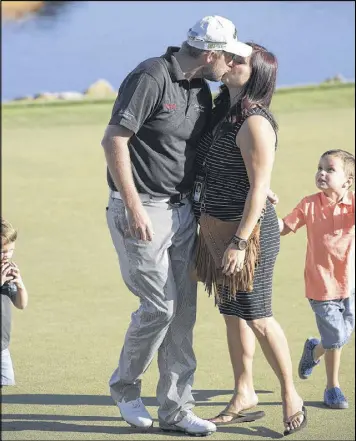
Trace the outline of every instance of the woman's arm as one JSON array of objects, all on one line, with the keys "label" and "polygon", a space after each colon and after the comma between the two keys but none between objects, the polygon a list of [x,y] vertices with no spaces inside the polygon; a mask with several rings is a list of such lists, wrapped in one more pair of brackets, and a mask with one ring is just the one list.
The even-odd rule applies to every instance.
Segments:
[{"label": "woman's arm", "polygon": [[259,219],[269,193],[271,177],[275,155],[275,149],[276,135],[271,125],[267,119],[259,115],[254,115],[246,119],[239,132],[236,139],[237,145],[241,152],[245,165],[249,179],[250,187],[245,204],[242,219],[237,230],[236,235],[243,239],[248,239]]},{"label": "woman's arm", "polygon": [[[236,232],[236,234],[239,238],[247,240],[250,236],[260,217],[268,195],[270,191],[270,183],[272,170],[274,161],[276,136],[271,124],[263,117],[259,115],[253,115],[244,122],[236,138],[236,143],[241,152],[246,168],[249,180],[250,187],[244,207],[243,215]],[[222,272],[227,275],[231,275],[242,270],[244,263],[246,250],[239,250],[236,244],[231,243],[225,251],[222,261]]]}]

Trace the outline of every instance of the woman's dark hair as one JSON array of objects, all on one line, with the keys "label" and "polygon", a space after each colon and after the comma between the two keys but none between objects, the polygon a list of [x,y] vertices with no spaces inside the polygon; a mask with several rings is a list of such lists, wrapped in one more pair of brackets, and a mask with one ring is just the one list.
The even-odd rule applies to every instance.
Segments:
[{"label": "woman's dark hair", "polygon": [[215,108],[214,110],[216,121],[220,120],[225,115],[230,114],[238,122],[251,108],[256,107],[263,109],[268,116],[274,129],[278,130],[278,125],[269,109],[270,104],[275,90],[278,64],[275,55],[262,46],[252,42],[247,42],[253,49],[250,59],[251,71],[251,76],[243,88],[241,95],[241,99],[237,102],[236,107],[230,109],[230,100],[228,88],[225,84],[220,87],[220,92],[214,100]]}]

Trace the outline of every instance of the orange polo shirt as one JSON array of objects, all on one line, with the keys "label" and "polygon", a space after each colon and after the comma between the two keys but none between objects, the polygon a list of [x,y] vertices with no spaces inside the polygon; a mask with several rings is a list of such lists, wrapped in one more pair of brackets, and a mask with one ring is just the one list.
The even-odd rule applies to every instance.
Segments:
[{"label": "orange polo shirt", "polygon": [[355,271],[351,262],[355,236],[355,191],[348,191],[340,202],[335,203],[321,192],[305,197],[294,209],[290,214],[283,218],[286,225],[294,232],[305,225],[307,229],[307,246],[305,267],[304,271],[306,298],[322,301],[349,297],[351,275],[349,271]]}]

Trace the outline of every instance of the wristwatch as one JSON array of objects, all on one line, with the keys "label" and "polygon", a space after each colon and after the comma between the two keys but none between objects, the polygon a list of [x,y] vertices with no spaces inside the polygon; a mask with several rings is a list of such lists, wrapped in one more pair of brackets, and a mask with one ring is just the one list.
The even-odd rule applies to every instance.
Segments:
[{"label": "wristwatch", "polygon": [[248,244],[248,241],[239,237],[236,235],[235,234],[230,242],[237,246],[238,250],[240,250],[242,251],[246,249]]}]

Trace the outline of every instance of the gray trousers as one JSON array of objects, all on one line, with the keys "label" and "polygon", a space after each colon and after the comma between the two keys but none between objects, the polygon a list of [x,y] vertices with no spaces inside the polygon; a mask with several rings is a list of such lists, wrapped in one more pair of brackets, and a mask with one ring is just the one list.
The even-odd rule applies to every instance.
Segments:
[{"label": "gray trousers", "polygon": [[156,352],[158,352],[159,381],[157,387],[157,398],[159,403],[158,416],[161,421],[170,424],[180,421],[195,404],[191,391],[196,364],[192,343],[192,337],[196,316],[197,283],[191,276],[193,251],[196,238],[196,223],[190,202],[185,199],[181,207],[172,207],[166,202],[143,194],[141,200],[151,220],[155,234],[152,242],[146,242],[132,238],[129,232],[125,208],[122,200],[110,196],[107,211],[107,220],[113,243],[117,252],[123,279],[130,291],[139,298],[140,306],[131,316],[131,322],[126,334],[117,369],[113,373],[109,382],[111,395],[114,401],[129,401],[139,397],[141,390],[141,376],[148,368]]}]

